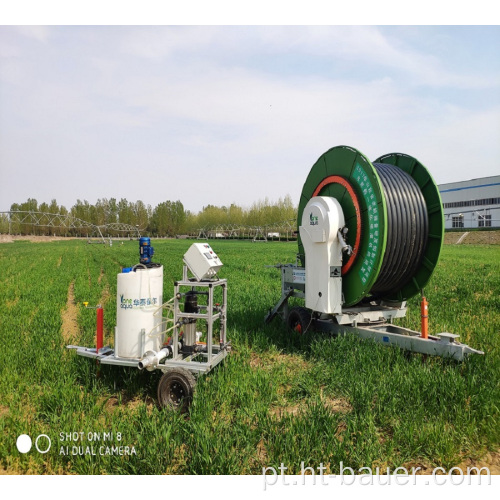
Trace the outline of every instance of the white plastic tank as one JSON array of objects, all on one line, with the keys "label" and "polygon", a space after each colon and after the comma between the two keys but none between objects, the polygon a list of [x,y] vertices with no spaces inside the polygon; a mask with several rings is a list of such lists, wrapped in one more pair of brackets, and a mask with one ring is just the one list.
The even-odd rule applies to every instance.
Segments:
[{"label": "white plastic tank", "polygon": [[123,358],[141,358],[145,352],[150,351],[158,352],[163,344],[163,335],[159,335],[161,331],[162,313],[159,309],[163,302],[163,266],[152,267],[147,269],[141,266],[136,266],[134,271],[118,273],[117,282],[117,320],[115,334],[115,356]]}]

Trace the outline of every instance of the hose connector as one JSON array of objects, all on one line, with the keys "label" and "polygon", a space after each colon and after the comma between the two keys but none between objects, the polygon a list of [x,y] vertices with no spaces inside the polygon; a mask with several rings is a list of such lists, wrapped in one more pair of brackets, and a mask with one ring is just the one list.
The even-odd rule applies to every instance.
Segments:
[{"label": "hose connector", "polygon": [[157,353],[153,351],[147,351],[142,359],[138,363],[138,368],[142,371],[145,367],[149,371],[153,370],[158,366],[159,362],[171,354],[172,350],[170,346],[162,349]]},{"label": "hose connector", "polygon": [[349,255],[353,254],[352,253],[352,247],[346,243],[343,233],[341,229],[339,229],[337,233],[337,235],[339,242],[341,246],[342,252],[346,253]]}]

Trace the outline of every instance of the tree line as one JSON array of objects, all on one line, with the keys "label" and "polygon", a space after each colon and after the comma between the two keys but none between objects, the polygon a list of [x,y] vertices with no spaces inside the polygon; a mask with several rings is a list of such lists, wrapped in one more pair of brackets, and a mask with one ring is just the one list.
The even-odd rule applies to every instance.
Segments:
[{"label": "tree line", "polygon": [[[252,204],[251,208],[244,208],[235,204],[228,206],[206,205],[198,214],[185,209],[181,201],[164,201],[153,207],[141,201],[131,202],[125,199],[106,198],[98,199],[94,205],[85,200],[78,200],[69,210],[54,199],[49,204],[45,202],[38,203],[36,199],[30,198],[24,203],[13,203],[9,211],[37,212],[70,216],[95,226],[103,227],[113,224],[124,224],[137,228],[141,234],[157,237],[172,237],[180,235],[197,235],[200,229],[214,229],[218,227],[270,227],[288,220],[296,219],[297,209],[292,202],[292,198],[288,195],[275,202],[270,202],[267,198]],[[87,226],[63,227],[47,227],[41,217],[39,225],[28,222],[21,223],[18,218],[9,218],[8,214],[0,214],[0,233],[53,236],[92,236],[92,228]],[[110,227],[105,230],[104,236],[115,236],[124,233]]]}]

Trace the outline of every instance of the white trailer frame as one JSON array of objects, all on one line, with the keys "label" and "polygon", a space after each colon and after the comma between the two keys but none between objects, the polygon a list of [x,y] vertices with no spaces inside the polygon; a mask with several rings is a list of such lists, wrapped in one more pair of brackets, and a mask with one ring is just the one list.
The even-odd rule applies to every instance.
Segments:
[{"label": "white trailer frame", "polygon": [[[331,315],[316,313],[310,310],[311,318],[310,328],[317,331],[330,332],[337,335],[352,334],[364,339],[369,339],[387,346],[392,345],[409,351],[452,358],[459,361],[463,360],[468,354],[484,354],[484,352],[472,348],[458,341],[460,335],[444,332],[423,338],[419,332],[392,324],[394,319],[405,317],[406,313],[406,301],[399,304],[388,304],[379,301],[375,301],[367,305],[343,308],[341,313]],[[265,322],[269,323],[275,316],[280,315],[287,324],[290,312],[288,301],[291,297],[305,299],[305,281],[300,278],[305,272],[305,268],[294,264],[279,264],[271,267],[275,267],[281,270],[281,298],[265,317]]]}]

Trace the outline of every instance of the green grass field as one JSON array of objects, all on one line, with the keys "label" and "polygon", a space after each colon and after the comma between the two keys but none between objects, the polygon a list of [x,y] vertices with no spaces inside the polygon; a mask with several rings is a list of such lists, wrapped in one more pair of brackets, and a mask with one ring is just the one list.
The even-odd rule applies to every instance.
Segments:
[{"label": "green grass field", "polygon": [[[340,462],[352,468],[413,466],[450,468],[500,448],[500,248],[491,246],[445,246],[437,269],[425,292],[430,304],[430,333],[447,331],[460,334],[462,341],[487,353],[460,363],[440,358],[428,358],[349,337],[334,338],[309,332],[302,336],[292,334],[277,320],[264,326],[263,317],[280,296],[279,271],[264,265],[295,261],[296,243],[211,242],[225,264],[219,275],[228,280],[228,335],[234,348],[230,356],[207,376],[199,379],[190,412],[185,416],[156,407],[156,389],[160,374],[103,365],[100,378],[96,378],[96,363],[65,349],[66,343],[94,346],[95,312],[84,308],[81,302],[104,303],[106,343],[114,341],[116,278],[121,266],[134,265],[138,259],[137,241],[114,246],[88,245],[79,240],[38,244],[23,242],[0,245],[0,467],[6,473],[87,474],[261,474],[262,467],[286,464],[289,473],[300,473],[300,464],[313,467],[323,463],[328,474],[338,472]],[[155,260],[164,264],[164,299],[172,297],[174,280],[182,277],[182,256],[192,241],[154,241]],[[52,443],[48,453],[19,453],[15,441],[21,433],[35,438],[44,433]],[[419,330],[420,311],[418,298],[409,302],[409,315],[398,324]],[[101,447],[128,447],[132,455],[99,454]],[[37,443],[42,450],[48,446],[46,436]],[[80,454],[93,446],[97,454]]]}]

